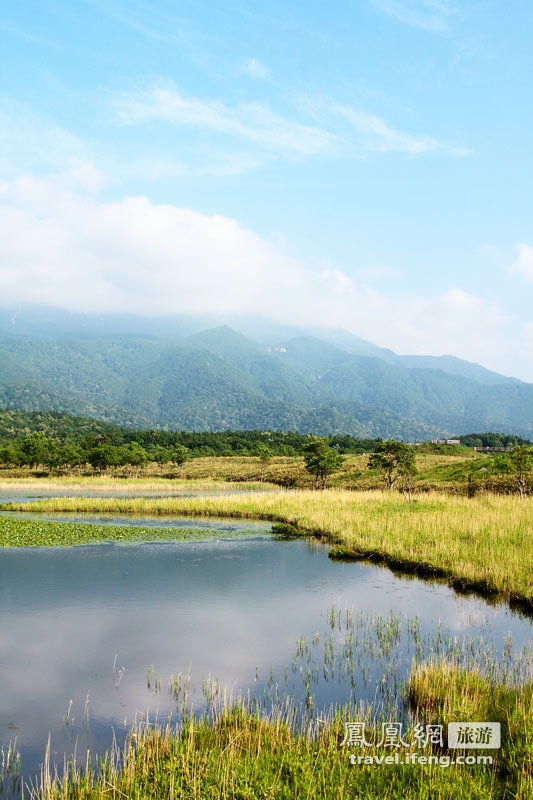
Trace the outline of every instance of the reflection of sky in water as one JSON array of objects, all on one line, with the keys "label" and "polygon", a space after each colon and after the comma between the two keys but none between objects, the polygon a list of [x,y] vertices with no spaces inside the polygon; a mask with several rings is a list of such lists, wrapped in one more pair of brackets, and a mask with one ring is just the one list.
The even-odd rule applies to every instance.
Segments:
[{"label": "reflection of sky in water", "polygon": [[201,497],[235,495],[249,493],[277,493],[287,491],[285,488],[247,489],[224,488],[222,483],[220,488],[216,487],[202,490],[188,489],[181,486],[175,488],[149,489],[140,488],[120,489],[109,489],[67,488],[63,489],[51,488],[0,489],[0,503],[16,502],[20,503],[55,497],[98,497],[121,498],[148,498],[152,499],[174,497]]},{"label": "reflection of sky in water", "polygon": [[[491,621],[489,634],[501,649],[504,634],[510,631],[516,649],[530,638],[531,624],[502,606],[491,608],[478,599],[458,597],[444,585],[398,578],[385,569],[365,564],[338,564],[327,559],[327,548],[304,541],[278,541],[257,535],[262,530],[250,525],[251,537],[239,533],[232,540],[137,544],[105,544],[67,548],[4,549],[0,554],[0,746],[16,738],[26,774],[36,771],[51,731],[52,751],[62,764],[65,749],[70,755],[77,737],[79,750],[89,741],[93,749],[109,746],[114,725],[118,738],[137,712],[159,709],[160,718],[174,707],[166,689],[169,675],[189,672],[200,689],[203,674],[216,677],[231,690],[255,689],[256,664],[263,679],[272,668],[280,673],[291,664],[298,636],[310,637],[325,626],[324,613],[333,602],[387,616],[391,612],[419,617],[424,631],[441,620],[452,632],[471,633],[487,618]],[[318,702],[346,701],[348,687],[337,684],[318,690]],[[156,694],[147,688],[147,670],[152,663],[162,679],[162,691]],[[90,725],[88,733],[81,718],[89,692]],[[73,719],[67,729],[63,720],[71,699]],[[117,689],[117,671],[126,667]],[[117,670],[113,677],[115,653]]]}]

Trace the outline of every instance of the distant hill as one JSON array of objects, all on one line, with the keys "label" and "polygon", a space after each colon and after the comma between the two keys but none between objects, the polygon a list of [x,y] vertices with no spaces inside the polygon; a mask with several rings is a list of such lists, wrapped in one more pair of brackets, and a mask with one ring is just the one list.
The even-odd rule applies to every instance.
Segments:
[{"label": "distant hill", "polygon": [[[0,337],[0,407],[34,411],[59,411],[132,427],[183,430],[269,429],[330,434],[350,434],[361,438],[392,437],[408,440],[423,439],[480,430],[495,430],[530,437],[533,432],[533,385],[501,376],[475,364],[448,357],[399,356],[343,332],[296,336],[282,329],[273,330],[270,344],[260,343],[224,325],[185,336],[101,336],[28,338],[19,327],[17,337]],[[0,329],[6,330],[6,320],[0,317]]]}]

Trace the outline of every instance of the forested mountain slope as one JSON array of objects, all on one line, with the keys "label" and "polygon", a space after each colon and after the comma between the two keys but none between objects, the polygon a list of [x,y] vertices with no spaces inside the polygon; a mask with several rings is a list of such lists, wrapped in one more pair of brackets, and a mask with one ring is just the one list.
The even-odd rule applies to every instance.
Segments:
[{"label": "forested mountain slope", "polygon": [[[178,338],[103,337],[51,339],[0,338],[0,407],[40,411],[55,410],[131,426],[191,430],[254,429],[293,430],[323,434],[346,433],[363,437],[394,437],[408,440],[483,429],[494,429],[527,436],[533,433],[533,386],[483,369],[457,359],[456,369],[478,379],[427,366],[440,363],[438,358],[391,356],[387,358],[355,353],[319,338],[303,334],[264,346],[225,326]],[[407,358],[415,359],[410,367],[403,363]]]}]

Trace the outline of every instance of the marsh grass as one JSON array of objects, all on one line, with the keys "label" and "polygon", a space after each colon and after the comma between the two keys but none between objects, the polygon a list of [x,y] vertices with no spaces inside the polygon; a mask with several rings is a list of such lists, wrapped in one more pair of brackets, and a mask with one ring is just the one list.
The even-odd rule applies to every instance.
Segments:
[{"label": "marsh grass", "polygon": [[396,492],[354,492],[332,489],[324,492],[299,491],[188,498],[53,498],[33,503],[7,505],[2,508],[21,511],[46,511],[109,512],[118,514],[204,516],[263,519],[287,524],[304,533],[325,539],[334,546],[332,556],[353,559],[367,559],[383,563],[400,572],[445,579],[458,591],[475,591],[519,605],[529,611],[533,611],[533,498],[520,499],[514,496],[487,495],[470,499],[436,492],[421,494],[409,505]]},{"label": "marsh grass", "polygon": [[[529,681],[533,666],[533,652],[527,644],[517,651],[510,636],[496,636],[489,616],[470,614],[462,622],[471,632],[467,635],[459,633],[440,622],[430,627],[422,625],[418,616],[410,617],[392,611],[386,616],[354,608],[344,608],[332,605],[326,615],[326,626],[311,637],[299,639],[291,667],[295,681],[290,685],[286,674],[283,689],[295,696],[299,694],[297,687],[298,680],[304,687],[306,707],[313,709],[317,704],[315,692],[322,695],[325,684],[338,684],[351,705],[358,704],[371,719],[378,714],[402,715],[406,713],[407,681],[411,669],[436,661],[452,665],[459,671],[472,671],[497,684],[506,685],[509,689],[523,686]],[[275,695],[279,693],[277,685]]]},{"label": "marsh grass", "polygon": [[533,797],[533,681],[521,687],[510,686],[508,682],[500,682],[486,678],[478,670],[464,671],[452,664],[441,662],[417,667],[413,672],[409,685],[409,697],[413,706],[427,718],[435,718],[446,724],[451,721],[466,720],[478,720],[500,722],[502,727],[502,746],[497,755],[498,778],[503,790],[501,796],[524,799]]},{"label": "marsh grass", "polygon": [[4,796],[9,797],[10,793],[16,794],[20,792],[21,788],[21,764],[20,755],[17,750],[16,741],[11,742],[5,747],[0,747],[0,797]]},{"label": "marsh grass", "polygon": [[[456,765],[451,752],[447,768],[442,767],[442,749],[429,745],[423,754],[433,756],[429,764],[351,765],[349,757],[354,748],[343,747],[346,721],[365,721],[365,738],[372,742],[380,742],[380,729],[353,708],[338,707],[301,727],[295,724],[296,715],[290,699],[267,714],[249,700],[223,699],[202,716],[185,715],[179,725],[154,726],[139,724],[131,732],[123,749],[115,748],[100,761],[88,758],[83,771],[70,764],[60,777],[52,772],[47,758],[39,781],[30,794],[36,800],[103,800],[109,798],[228,800],[284,800],[365,798],[371,800],[417,798],[429,800],[531,800],[531,687],[515,689],[493,683],[477,674],[462,672],[444,663],[420,666],[413,674],[408,688],[416,721],[422,719],[427,724],[440,724],[456,719],[502,721],[507,738],[501,751],[492,751],[494,765]],[[381,757],[392,752],[375,743],[356,752]],[[421,748],[414,742],[401,755]]]},{"label": "marsh grass", "polygon": [[[311,639],[298,638],[291,669],[297,681],[345,682],[355,667],[360,677],[368,664],[376,688],[388,686],[389,697],[369,704],[360,703],[356,692],[346,704],[316,708],[298,700],[298,692],[269,685],[262,694],[228,695],[218,681],[204,676],[202,683],[204,710],[194,713],[190,675],[169,676],[167,690],[176,702],[176,718],[160,725],[145,718],[132,729],[123,747],[114,746],[101,760],[88,754],[82,769],[67,763],[61,775],[55,772],[48,751],[40,778],[29,794],[36,800],[101,800],[105,798],[241,800],[341,800],[345,798],[453,800],[531,800],[531,727],[533,723],[531,668],[531,650],[515,653],[509,640],[502,651],[490,646],[490,617],[476,618],[478,632],[475,637],[454,635],[437,624],[424,631],[418,618],[392,613],[386,617],[335,604],[324,611],[321,628]],[[454,753],[446,749],[446,726],[449,721],[498,721],[502,723],[503,745],[500,751],[490,751],[494,765],[442,765],[443,757],[453,763]],[[418,752],[434,759],[427,764],[351,765],[350,753],[384,757],[394,752],[381,744],[383,723],[402,719],[406,744],[399,754]],[[416,725],[443,725],[444,746],[423,745],[411,736]],[[343,746],[346,721],[365,722],[365,749]],[[152,664],[146,682],[153,692],[164,691],[162,680]],[[395,669],[412,659],[412,664],[401,681]]]}]

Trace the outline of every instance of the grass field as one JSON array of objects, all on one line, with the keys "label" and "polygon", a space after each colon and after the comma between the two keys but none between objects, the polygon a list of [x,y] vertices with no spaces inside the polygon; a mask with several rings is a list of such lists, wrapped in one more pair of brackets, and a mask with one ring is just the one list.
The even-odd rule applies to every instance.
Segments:
[{"label": "grass field", "polygon": [[419,495],[413,503],[407,504],[397,492],[356,492],[332,489],[324,492],[299,491],[226,495],[217,497],[117,498],[52,498],[29,504],[11,504],[6,508],[27,512],[34,510],[50,511],[104,512],[145,515],[188,515],[266,519],[291,524],[306,533],[325,537],[333,546],[332,557],[365,558],[383,562],[400,571],[445,578],[458,590],[472,590],[495,595],[533,611],[533,498],[521,499],[514,496],[492,495],[470,498],[434,493]]}]

